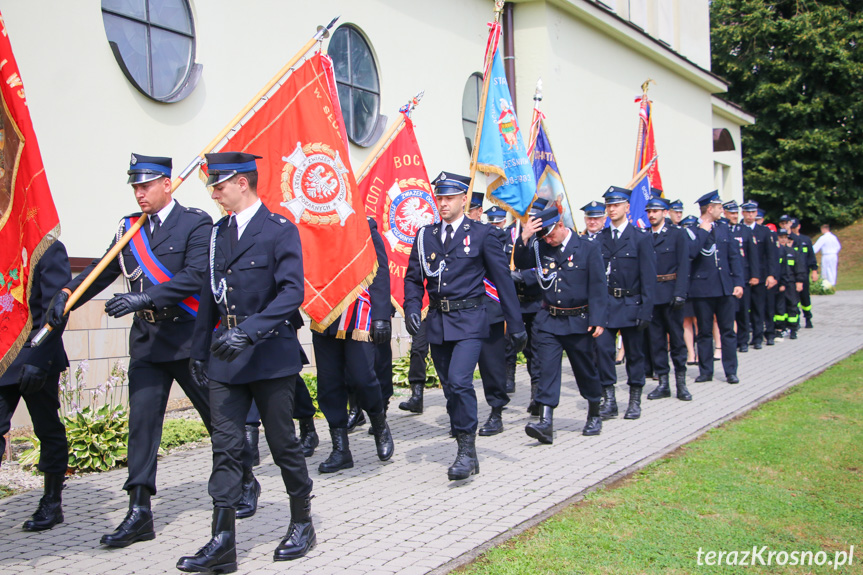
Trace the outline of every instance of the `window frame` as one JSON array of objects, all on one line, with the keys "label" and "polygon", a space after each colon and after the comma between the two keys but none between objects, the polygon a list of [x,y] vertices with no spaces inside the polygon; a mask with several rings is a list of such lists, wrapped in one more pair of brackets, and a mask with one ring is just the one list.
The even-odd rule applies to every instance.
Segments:
[{"label": "window frame", "polygon": [[[475,135],[479,117],[479,111],[482,104],[481,100],[482,96],[483,76],[481,72],[474,72],[469,76],[464,88],[461,108],[462,112],[461,116],[463,132],[465,131],[465,122],[473,124],[474,130],[472,135],[464,134],[468,154],[472,156]],[[476,80],[478,88],[476,94],[476,116],[474,119],[466,118],[464,114],[464,101],[468,85],[472,80]]]},{"label": "window frame", "polygon": [[[348,90],[347,102],[341,101],[340,104],[342,109],[346,132],[351,143],[361,147],[368,147],[374,144],[381,136],[386,125],[387,117],[381,114],[381,76],[377,58],[368,37],[357,25],[346,23],[338,27],[333,33],[333,37],[340,31],[344,30],[347,35],[345,61],[348,72],[348,80],[344,81],[336,78],[337,90],[340,85]],[[369,55],[376,75],[377,92],[363,86],[358,85],[353,74],[353,63],[351,59],[352,39],[354,34],[361,40]],[[353,128],[354,123],[353,90],[357,90],[375,96],[377,101],[377,108],[372,119],[372,128],[364,138],[357,138]],[[346,121],[344,112],[347,107],[350,121]],[[328,55],[333,59],[333,52],[328,51]]]}]

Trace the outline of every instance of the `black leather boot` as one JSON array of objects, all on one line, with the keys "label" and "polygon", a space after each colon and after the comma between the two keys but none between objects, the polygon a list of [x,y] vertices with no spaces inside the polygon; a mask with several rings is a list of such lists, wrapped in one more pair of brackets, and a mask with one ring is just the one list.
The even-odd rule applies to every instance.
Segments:
[{"label": "black leather boot", "polygon": [[475,436],[471,433],[457,433],[456,438],[458,449],[456,458],[454,462],[448,469],[448,476],[449,480],[461,480],[466,479],[471,475],[479,473],[479,466],[475,446]]},{"label": "black leather boot", "polygon": [[588,402],[588,414],[586,423],[583,429],[582,434],[586,436],[593,436],[601,434],[602,424],[602,419],[599,414],[600,412],[600,402]]},{"label": "black leather boot", "polygon": [[261,489],[260,484],[255,477],[251,468],[244,469],[244,473],[242,485],[242,496],[236,510],[236,518],[241,519],[253,516],[256,512]]},{"label": "black leather boot", "polygon": [[531,382],[531,389],[530,402],[527,411],[531,416],[540,416],[540,406],[535,400],[537,384]]},{"label": "black leather boot", "polygon": [[686,384],[686,372],[676,372],[676,379],[677,399],[684,401],[692,401],[692,395],[688,390]]},{"label": "black leather boot", "polygon": [[623,419],[636,419],[640,418],[641,412],[641,404],[642,387],[630,386],[629,403]]},{"label": "black leather boot", "polygon": [[411,392],[411,397],[407,400],[399,404],[399,409],[402,410],[414,413],[423,413],[423,394],[425,386],[424,384],[417,384],[413,383],[410,384]]},{"label": "black leather boot", "polygon": [[647,399],[652,400],[654,399],[667,398],[671,397],[671,393],[669,385],[669,377],[668,373],[663,375],[659,375],[659,384],[652,392],[648,394]]},{"label": "black leather boot", "polygon": [[381,461],[387,461],[394,455],[394,443],[386,418],[385,411],[379,414],[369,415],[370,422],[374,437],[378,456]]},{"label": "black leather boot", "polygon": [[807,317],[806,316],[805,321],[804,329],[812,329],[813,327],[812,320],[811,322],[811,317]]},{"label": "black leather boot", "polygon": [[319,443],[319,437],[316,430],[313,418],[304,418],[299,420],[300,438],[300,442],[303,453],[305,457],[311,457]]},{"label": "black leather boot", "polygon": [[507,365],[505,385],[505,393],[510,394],[515,393],[515,386],[516,388],[515,379],[516,365],[515,364],[511,365]]},{"label": "black leather boot", "polygon": [[259,430],[258,426],[252,425],[245,425],[245,436],[246,448],[251,453],[252,467],[260,465],[259,440]]},{"label": "black leather boot", "polygon": [[44,494],[40,500],[36,511],[30,519],[24,523],[23,528],[26,531],[40,531],[49,529],[58,524],[63,523],[64,519],[61,502],[64,483],[65,475],[60,473],[45,473],[43,478],[44,484]]},{"label": "black leather boot", "polygon": [[487,420],[478,433],[481,436],[492,436],[503,432],[502,413],[503,407],[493,407]]},{"label": "black leather boot", "polygon": [[235,527],[235,512],[234,508],[214,507],[211,533],[212,539],[194,555],[181,557],[177,564],[178,569],[185,572],[208,573],[231,573],[237,570],[236,540]]},{"label": "black leather boot", "polygon": [[612,385],[608,386],[603,386],[603,399],[601,400],[600,415],[601,419],[605,420],[619,416],[618,415],[618,407],[616,401],[615,387]]},{"label": "black leather boot", "polygon": [[316,544],[316,536],[311,517],[311,496],[300,498],[290,496],[290,506],[291,520],[286,535],[277,547],[274,553],[274,561],[284,561],[297,559],[306,555]]},{"label": "black leather boot", "polygon": [[349,404],[347,428],[349,433],[354,431],[359,426],[365,425],[366,421],[363,410],[359,408],[356,398],[353,394],[348,394]]},{"label": "black leather boot", "polygon": [[332,473],[344,469],[352,468],[354,464],[349,447],[348,432],[347,428],[330,428],[330,433],[333,445],[333,450],[327,459],[319,465],[319,473]]},{"label": "black leather boot", "polygon": [[531,422],[526,425],[525,430],[526,434],[531,437],[544,444],[553,444],[553,408],[546,405],[541,405],[540,414],[540,418],[538,422]]},{"label": "black leather boot", "polygon": [[149,490],[143,486],[134,486],[129,492],[130,500],[129,509],[124,519],[115,531],[102,537],[99,543],[113,547],[125,547],[135,542],[155,539],[153,516],[151,509]]}]

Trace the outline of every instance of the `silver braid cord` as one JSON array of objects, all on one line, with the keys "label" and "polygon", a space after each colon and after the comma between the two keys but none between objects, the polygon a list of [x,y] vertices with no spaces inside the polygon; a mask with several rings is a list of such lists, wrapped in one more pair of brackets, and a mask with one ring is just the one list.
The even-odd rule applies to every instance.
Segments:
[{"label": "silver braid cord", "polygon": [[225,278],[221,278],[217,287],[214,277],[214,258],[216,238],[218,233],[218,224],[212,227],[210,244],[209,261],[210,281],[211,291],[215,299],[215,303],[219,304],[225,301],[226,291],[226,282]]},{"label": "silver braid cord", "polygon": [[[121,250],[117,257],[122,272],[124,276],[130,284],[140,278],[143,273],[143,271],[139,265],[138,267],[130,273],[127,271],[124,260],[123,251]],[[125,233],[125,219],[122,219],[119,224],[115,237],[118,243]]]},{"label": "silver braid cord", "polygon": [[545,291],[551,288],[557,277],[557,271],[553,272],[546,276],[543,274],[539,251],[539,242],[535,241],[533,245],[536,266],[535,271],[540,287]]},{"label": "silver braid cord", "polygon": [[424,276],[433,278],[438,277],[442,274],[445,267],[445,262],[442,260],[439,264],[438,269],[433,273],[428,266],[425,255],[424,246],[424,231],[421,229],[417,236],[419,256],[420,262]]}]

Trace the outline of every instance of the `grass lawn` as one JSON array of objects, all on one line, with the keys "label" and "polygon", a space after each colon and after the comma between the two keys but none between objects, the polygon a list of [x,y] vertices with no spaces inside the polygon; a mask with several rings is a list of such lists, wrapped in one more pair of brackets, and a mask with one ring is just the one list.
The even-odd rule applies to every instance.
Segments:
[{"label": "grass lawn", "polygon": [[[839,260],[837,290],[863,290],[863,219],[852,225],[834,232],[842,244],[842,250],[839,254]],[[813,238],[813,244],[816,238],[821,234],[816,234]],[[821,258],[819,253],[818,258],[820,271],[820,262]]]},{"label": "grass lawn", "polygon": [[[716,429],[613,486],[591,493],[585,500],[481,556],[478,560],[458,571],[462,574],[608,574],[761,573],[780,574],[829,573],[863,573],[863,352],[859,352],[820,375],[792,389],[784,396]],[[761,556],[766,564],[769,551],[824,551],[823,561],[834,561],[837,552],[847,552],[854,546],[853,566],[778,566],[775,558],[771,566],[698,565],[697,551],[716,551],[741,551],[768,546]]]}]

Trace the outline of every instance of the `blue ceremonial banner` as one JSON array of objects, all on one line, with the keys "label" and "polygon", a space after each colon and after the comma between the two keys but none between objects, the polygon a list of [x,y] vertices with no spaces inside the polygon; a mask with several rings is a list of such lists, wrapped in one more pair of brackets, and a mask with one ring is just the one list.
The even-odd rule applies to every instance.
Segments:
[{"label": "blue ceremonial banner", "polygon": [[488,174],[487,197],[491,202],[505,209],[517,217],[523,217],[528,211],[536,192],[536,182],[533,170],[524,145],[510,95],[500,52],[500,43],[497,43],[489,72],[487,95],[480,134],[477,158],[477,169]]},{"label": "blue ceremonial banner", "polygon": [[548,201],[550,206],[554,201],[563,207],[562,218],[566,227],[575,229],[573,215],[550,141],[546,133],[543,122],[540,122],[532,155],[533,159],[532,167],[537,184],[537,196]]},{"label": "blue ceremonial banner", "polygon": [[628,217],[630,222],[640,228],[646,228],[650,226],[645,207],[647,202],[651,197],[651,189],[649,177],[647,174],[633,187],[630,202],[630,209]]}]

